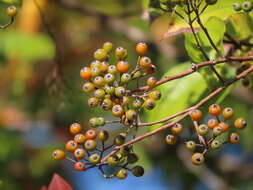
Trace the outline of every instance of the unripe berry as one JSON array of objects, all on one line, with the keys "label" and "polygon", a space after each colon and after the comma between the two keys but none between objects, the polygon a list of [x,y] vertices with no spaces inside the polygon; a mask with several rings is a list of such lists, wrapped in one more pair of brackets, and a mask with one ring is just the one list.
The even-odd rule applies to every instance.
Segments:
[{"label": "unripe berry", "polygon": [[97,118],[95,117],[93,117],[89,119],[89,122],[92,127],[94,127],[98,126]]},{"label": "unripe berry", "polygon": [[86,93],[94,91],[95,87],[95,85],[94,84],[90,82],[86,82],[85,84],[84,82],[83,89],[85,93],[86,91]]},{"label": "unripe berry", "polygon": [[91,76],[94,77],[99,76],[101,72],[101,71],[100,67],[92,67],[91,70]]},{"label": "unripe berry", "polygon": [[92,72],[90,68],[89,67],[85,67],[81,69],[80,72],[80,77],[84,79],[85,80],[90,80],[92,76]]},{"label": "unripe berry", "polygon": [[12,5],[8,7],[7,10],[7,15],[11,17],[15,16],[17,13],[17,7],[13,5]]},{"label": "unripe berry", "polygon": [[114,140],[114,145],[119,146],[123,144],[124,144],[126,137],[123,135],[120,134],[116,136]]},{"label": "unripe berry", "polygon": [[220,148],[222,144],[217,140],[213,140],[211,143],[211,148],[214,149],[219,149]]},{"label": "unripe berry", "polygon": [[195,153],[193,154],[191,159],[193,164],[198,165],[200,165],[204,163],[205,159],[203,154],[201,153]]},{"label": "unripe berry", "polygon": [[124,60],[127,56],[127,50],[121,47],[117,47],[115,50],[115,57],[119,60]]},{"label": "unripe berry", "polygon": [[236,11],[240,11],[242,8],[241,4],[237,2],[236,2],[232,4],[233,9]]},{"label": "unripe berry", "polygon": [[107,51],[108,52],[110,52],[112,50],[113,46],[114,45],[110,42],[105,42],[103,45],[103,49]]},{"label": "unripe berry", "polygon": [[165,139],[167,143],[167,144],[172,145],[176,144],[177,138],[176,136],[169,134],[168,134]]},{"label": "unripe berry", "polygon": [[146,82],[146,84],[150,87],[154,87],[156,85],[157,81],[157,79],[156,78],[152,76],[153,77],[149,77]]},{"label": "unripe berry", "polygon": [[217,126],[213,128],[213,135],[215,136],[219,136],[222,132],[222,128],[219,126]]},{"label": "unripe berry", "polygon": [[77,171],[83,171],[87,168],[85,168],[85,163],[80,161],[76,162],[74,164],[74,169]]},{"label": "unripe berry", "polygon": [[71,140],[67,142],[65,146],[66,150],[70,152],[74,152],[78,147],[78,144],[73,140]]},{"label": "unripe berry", "polygon": [[196,148],[196,143],[193,141],[187,141],[186,144],[186,148],[189,150],[194,151]]},{"label": "unripe berry", "polygon": [[123,97],[125,94],[126,93],[126,89],[124,87],[120,86],[118,87],[116,87],[115,90],[115,95],[118,97]]},{"label": "unripe berry", "polygon": [[74,157],[79,160],[83,159],[85,155],[85,150],[81,148],[77,148],[74,152]]},{"label": "unripe berry", "polygon": [[75,135],[82,132],[82,128],[80,124],[78,123],[73,123],[72,125],[71,123],[69,130],[72,135]]},{"label": "unripe berry", "polygon": [[128,173],[129,172],[125,169],[123,168],[121,169],[117,172],[116,177],[119,179],[125,179],[127,177]]},{"label": "unripe berry", "polygon": [[244,129],[247,125],[247,123],[245,119],[243,118],[239,118],[235,120],[234,125],[237,129]]},{"label": "unripe berry", "polygon": [[201,121],[202,117],[202,112],[200,110],[196,109],[194,111],[193,109],[190,113],[191,119],[194,121]]},{"label": "unripe berry", "polygon": [[147,98],[143,104],[143,107],[149,110],[152,110],[156,105],[155,101],[153,99],[149,98],[148,99]]},{"label": "unripe berry", "polygon": [[133,120],[137,117],[137,112],[134,110],[131,109],[126,112],[126,117],[127,119],[132,121]]},{"label": "unripe berry", "polygon": [[89,139],[85,141],[87,142],[84,143],[84,148],[88,151],[92,151],[96,149],[97,144],[95,140]]},{"label": "unripe berry", "polygon": [[61,150],[57,149],[53,151],[52,156],[54,160],[61,160],[65,158],[65,152]]},{"label": "unripe berry", "polygon": [[136,52],[141,55],[147,54],[146,53],[148,50],[148,46],[145,42],[141,42],[137,44],[136,47]]},{"label": "unripe berry", "polygon": [[89,161],[91,164],[95,164],[99,163],[101,158],[99,154],[93,153],[95,154],[91,154],[89,157]]},{"label": "unripe berry", "polygon": [[229,107],[225,108],[224,108],[222,112],[223,118],[226,120],[230,119],[233,115],[234,113],[233,109]]},{"label": "unripe berry", "polygon": [[231,144],[235,144],[239,143],[240,139],[239,135],[236,133],[231,133],[229,136],[229,141]]},{"label": "unripe berry", "polygon": [[213,118],[211,119],[209,119],[207,125],[209,129],[213,129],[214,127],[218,126],[219,123],[217,119]]},{"label": "unripe berry", "polygon": [[107,141],[109,137],[109,133],[107,131],[103,130],[99,132],[98,135],[98,139],[103,142]]},{"label": "unripe berry", "polygon": [[213,104],[209,106],[209,113],[214,116],[216,116],[220,115],[221,111],[221,109],[219,105],[217,104]]},{"label": "unripe berry", "polygon": [[116,104],[116,106],[115,104],[112,108],[112,114],[116,117],[122,117],[123,116],[125,112],[121,105]]},{"label": "unripe berry", "polygon": [[122,99],[122,104],[123,106],[127,106],[130,102],[130,97],[128,96],[123,96]]},{"label": "unripe berry", "polygon": [[92,108],[96,107],[96,105],[97,107],[99,103],[99,99],[96,97],[92,97],[88,99],[88,106]]},{"label": "unripe berry", "polygon": [[110,95],[114,95],[115,91],[115,88],[113,86],[109,86],[107,84],[104,88],[105,92]]},{"label": "unripe berry", "polygon": [[98,89],[94,91],[94,96],[97,98],[103,98],[105,95],[105,91],[102,89]]},{"label": "unripe berry", "polygon": [[171,130],[172,134],[177,135],[181,134],[183,132],[184,128],[184,126],[182,124],[178,123],[176,123],[176,124],[172,126]]},{"label": "unripe berry", "polygon": [[144,175],[145,171],[143,167],[141,166],[136,166],[131,169],[132,174],[136,177],[140,177]]},{"label": "unripe berry", "polygon": [[132,79],[136,79],[141,77],[142,75],[141,71],[138,71],[134,73],[132,77]]},{"label": "unripe berry", "polygon": [[126,73],[124,73],[123,75],[122,73],[121,80],[120,79],[121,83],[128,83],[131,79],[131,78],[130,74]]},{"label": "unripe berry", "polygon": [[134,101],[133,99],[132,106],[136,109],[140,108],[143,104],[143,103],[142,99],[135,99]]},{"label": "unripe berry", "polygon": [[106,60],[108,55],[106,50],[104,49],[97,49],[94,53],[94,58],[99,61],[103,61]]},{"label": "unripe berry", "polygon": [[206,135],[208,133],[208,129],[207,125],[203,124],[201,126],[200,124],[197,128],[197,133],[202,136]]},{"label": "unripe berry", "polygon": [[155,90],[150,92],[149,93],[149,98],[153,99],[154,100],[159,100],[161,97],[161,92],[157,90]]},{"label": "unripe berry", "polygon": [[113,103],[111,99],[107,98],[105,98],[102,103],[101,107],[105,110],[111,110],[111,109],[113,105]]},{"label": "unripe berry", "polygon": [[119,161],[119,158],[115,155],[111,156],[107,159],[108,166],[109,165],[110,166],[114,166],[118,165]]},{"label": "unripe berry", "polygon": [[91,68],[97,67],[100,68],[101,64],[101,62],[97,60],[93,61],[92,61],[90,65],[90,69]]},{"label": "unripe berry", "polygon": [[248,12],[252,10],[252,2],[248,1],[244,1],[242,5],[242,7],[243,11]]},{"label": "unripe berry", "polygon": [[77,143],[82,144],[84,143],[86,139],[84,135],[80,133],[78,135],[77,133],[74,137],[74,141]]},{"label": "unripe berry", "polygon": [[116,75],[114,74],[117,74],[117,67],[114,65],[110,65],[108,68],[108,73]]},{"label": "unripe berry", "polygon": [[112,84],[115,80],[115,75],[111,74],[112,73],[107,73],[104,77],[105,83],[110,84]]},{"label": "unripe berry", "polygon": [[143,58],[142,56],[139,62],[140,67],[145,68],[150,67],[152,62],[150,58],[145,56]]}]

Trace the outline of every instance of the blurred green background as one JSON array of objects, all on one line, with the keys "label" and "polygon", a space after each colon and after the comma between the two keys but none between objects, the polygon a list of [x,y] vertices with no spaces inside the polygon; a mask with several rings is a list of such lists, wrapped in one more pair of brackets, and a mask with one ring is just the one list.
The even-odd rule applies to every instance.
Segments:
[{"label": "blurred green background", "polygon": [[[89,175],[73,173],[69,168],[68,164],[61,162],[56,162],[51,159],[51,153],[54,148],[62,147],[66,139],[70,137],[68,133],[68,126],[74,122],[79,122],[86,127],[89,117],[107,113],[89,109],[86,103],[88,98],[82,90],[82,82],[79,76],[80,68],[89,64],[92,60],[93,52],[106,41],[111,41],[117,46],[124,46],[129,52],[128,61],[134,65],[137,57],[134,52],[135,44],[140,41],[146,41],[150,46],[149,54],[158,69],[157,77],[159,78],[167,72],[171,74],[186,70],[189,64],[184,64],[188,59],[183,46],[183,40],[181,36],[174,38],[163,38],[163,34],[167,31],[169,25],[167,16],[160,17],[150,22],[150,16],[148,12],[148,1],[144,0],[57,0],[53,1],[45,0],[24,0],[13,25],[4,30],[0,30],[0,189],[9,190],[33,190],[38,189],[43,185],[48,185],[54,173],[58,173],[62,176],[76,189],[90,189],[79,184],[83,176],[88,182],[106,184],[105,189],[127,189],[128,185],[135,185],[138,180],[143,180],[137,189],[218,189],[222,187],[230,189],[253,189],[253,140],[252,136],[253,130],[250,125],[253,117],[253,91],[239,85],[222,101],[221,105],[236,108],[236,116],[243,116],[249,120],[249,127],[241,133],[242,144],[234,146],[227,145],[221,150],[211,153],[205,167],[198,168],[191,165],[189,153],[184,150],[181,145],[169,147],[163,142],[164,134],[159,134],[137,145],[137,149],[141,158],[140,162],[147,169],[147,175],[156,176],[156,183],[150,184],[150,178],[142,179],[133,178],[125,181],[122,187],[99,176],[92,176],[93,182],[89,181]],[[197,102],[207,91],[207,86],[196,76],[195,78],[181,79],[168,88],[168,93],[162,101],[166,101],[161,116],[181,110],[190,105]],[[0,4],[0,18],[1,24],[5,24],[9,19],[5,13],[6,7],[11,4],[20,4],[20,2],[12,0],[2,0]],[[153,114],[159,109],[153,111],[142,120],[153,121],[159,118]],[[37,5],[43,10],[41,15]],[[150,129],[142,129],[142,133]],[[159,188],[156,184],[162,184]],[[94,184],[93,189],[97,189]]]}]

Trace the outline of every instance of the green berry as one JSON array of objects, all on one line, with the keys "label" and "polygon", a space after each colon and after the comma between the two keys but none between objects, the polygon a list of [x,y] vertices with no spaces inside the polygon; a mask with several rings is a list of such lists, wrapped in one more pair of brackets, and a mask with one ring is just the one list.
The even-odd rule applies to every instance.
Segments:
[{"label": "green berry", "polygon": [[92,164],[96,164],[100,162],[100,155],[95,153],[93,155],[92,153],[89,157],[89,162]]},{"label": "green berry", "polygon": [[242,7],[240,3],[236,2],[232,4],[232,6],[235,11],[239,11],[242,10]]},{"label": "green berry", "polygon": [[107,141],[109,137],[109,133],[107,131],[103,130],[99,132],[98,135],[98,139],[102,141],[103,142]]},{"label": "green berry", "polygon": [[143,107],[149,110],[152,110],[156,105],[155,101],[153,99],[149,98],[148,99],[147,98],[143,104]]},{"label": "green berry", "polygon": [[196,148],[196,143],[193,141],[187,141],[186,144],[186,148],[189,150],[194,151]]},{"label": "green berry", "polygon": [[138,71],[134,73],[132,77],[134,79],[140,78],[142,75],[141,71]]},{"label": "green berry", "polygon": [[122,104],[123,106],[127,106],[130,102],[130,97],[128,96],[123,96],[122,99]]},{"label": "green berry", "polygon": [[154,87],[155,86],[157,82],[156,78],[152,76],[153,77],[149,77],[147,80],[147,82],[146,82],[149,87]]},{"label": "green berry", "polygon": [[13,5],[12,5],[8,7],[7,10],[7,14],[8,16],[13,17],[17,14],[17,7]]},{"label": "green berry", "polygon": [[84,82],[83,89],[85,93],[86,91],[86,93],[94,91],[95,87],[95,85],[94,84],[90,82],[86,82],[85,84]]},{"label": "green berry", "polygon": [[126,137],[120,134],[116,136],[114,140],[114,145],[119,146],[125,143],[125,141]]},{"label": "green berry", "polygon": [[98,67],[92,67],[91,69],[91,73],[92,77],[100,76],[98,75],[101,73],[101,69]]},{"label": "green berry", "polygon": [[101,62],[97,60],[93,61],[92,61],[90,65],[90,68],[96,68],[94,67],[100,68],[101,64]]},{"label": "green berry", "polygon": [[88,99],[88,106],[92,108],[96,107],[96,105],[97,107],[99,103],[99,99],[96,97],[92,97]]},{"label": "green berry", "polygon": [[124,60],[127,56],[127,50],[121,47],[117,47],[115,51],[115,57],[119,60]]},{"label": "green berry", "polygon": [[101,106],[104,110],[111,110],[111,109],[113,105],[113,103],[111,99],[107,98],[105,98],[102,103]]},{"label": "green berry", "polygon": [[121,169],[116,173],[116,177],[119,179],[125,179],[127,177],[128,173],[126,169],[123,168]]},{"label": "green berry", "polygon": [[131,78],[130,74],[126,73],[123,73],[121,77],[121,80],[119,80],[123,83],[128,83],[131,79]]},{"label": "green berry", "polygon": [[243,11],[247,12],[251,11],[253,6],[252,7],[252,2],[248,1],[244,1],[242,5],[242,7]]},{"label": "green berry", "polygon": [[141,107],[143,104],[143,103],[142,99],[135,99],[134,101],[133,99],[132,106],[137,109]]},{"label": "green berry", "polygon": [[206,4],[211,5],[213,5],[217,3],[217,0],[205,0]]},{"label": "green berry", "polygon": [[115,65],[110,65],[108,68],[108,73],[116,75],[114,74],[117,74],[117,69]]},{"label": "green berry", "polygon": [[131,148],[127,146],[123,147],[122,147],[119,152],[120,152],[122,156],[126,156],[131,152]]},{"label": "green berry", "polygon": [[135,119],[137,115],[137,112],[134,110],[131,109],[127,111],[126,114],[126,118],[131,121]]},{"label": "green berry", "polygon": [[206,135],[207,134],[209,129],[207,125],[203,124],[201,125],[199,125],[197,129],[197,133],[202,136]]},{"label": "green berry", "polygon": [[96,122],[97,124],[97,126],[101,126],[105,125],[105,119],[102,117],[98,117]]},{"label": "green berry", "polygon": [[155,90],[150,92],[149,93],[149,98],[153,99],[154,100],[159,100],[161,97],[161,92],[157,90]]},{"label": "green berry", "polygon": [[104,88],[105,92],[110,95],[114,95],[115,91],[115,88],[113,86],[109,86],[107,84]]},{"label": "green berry", "polygon": [[96,141],[91,139],[87,139],[89,140],[86,140],[84,144],[84,148],[88,151],[92,151],[96,149],[97,145]]},{"label": "green berry", "polygon": [[102,89],[98,89],[94,91],[94,96],[98,98],[103,98],[105,95],[105,91]]},{"label": "green berry", "polygon": [[108,55],[107,56],[107,51],[104,49],[97,49],[94,53],[94,58],[99,61],[102,61],[106,60]]},{"label": "green berry", "polygon": [[114,45],[110,42],[105,42],[103,45],[103,49],[107,51],[108,52],[110,52],[112,50],[113,46]]},{"label": "green berry", "polygon": [[141,166],[136,166],[131,169],[132,174],[136,177],[140,177],[144,175],[145,171],[143,167]]},{"label": "green berry", "polygon": [[112,84],[115,80],[115,75],[111,74],[112,73],[107,73],[104,77],[105,83],[110,84]]},{"label": "green berry", "polygon": [[108,165],[111,166],[117,166],[120,160],[119,160],[118,156],[114,155],[112,156],[110,156],[107,160]]},{"label": "green berry", "polygon": [[101,76],[96,76],[93,81],[94,85],[98,87],[100,87],[104,85],[105,83],[105,79]]},{"label": "green berry", "polygon": [[92,127],[94,127],[98,126],[97,119],[96,117],[93,117],[89,119],[89,122]]},{"label": "green berry", "polygon": [[211,143],[211,148],[214,149],[219,149],[220,148],[222,144],[217,140],[213,140]]},{"label": "green berry", "polygon": [[116,87],[115,90],[115,94],[117,97],[121,97],[125,95],[126,91],[124,87],[120,86],[118,87]]},{"label": "green berry", "polygon": [[213,134],[214,136],[218,136],[221,135],[222,131],[222,128],[219,126],[217,126],[213,128]]}]

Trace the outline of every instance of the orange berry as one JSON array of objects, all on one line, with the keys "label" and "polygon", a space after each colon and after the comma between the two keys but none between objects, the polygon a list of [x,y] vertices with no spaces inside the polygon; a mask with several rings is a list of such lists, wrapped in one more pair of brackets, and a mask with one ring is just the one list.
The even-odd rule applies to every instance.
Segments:
[{"label": "orange berry", "polygon": [[90,129],[86,131],[85,136],[86,139],[95,139],[97,137],[97,133],[95,129]]},{"label": "orange berry", "polygon": [[214,116],[216,116],[220,115],[221,111],[221,109],[219,105],[217,104],[213,104],[209,106],[209,113]]},{"label": "orange berry", "polygon": [[130,66],[128,62],[124,61],[119,61],[116,66],[118,72],[123,73],[127,72],[128,71]]},{"label": "orange berry", "polygon": [[80,124],[78,123],[73,123],[73,125],[72,123],[69,129],[69,130],[72,135],[75,135],[82,132],[82,128]]},{"label": "orange berry", "polygon": [[79,148],[75,150],[74,153],[74,157],[79,160],[83,159],[85,155],[85,150],[83,148]]},{"label": "orange berry", "polygon": [[226,120],[230,119],[233,115],[234,113],[233,109],[229,107],[225,108],[224,108],[222,112],[223,118]]},{"label": "orange berry", "polygon": [[224,132],[228,131],[229,127],[229,125],[227,123],[223,122],[221,122],[221,124],[220,122],[218,126],[221,127],[222,131],[223,132]]},{"label": "orange berry", "polygon": [[92,76],[92,73],[90,68],[89,67],[85,67],[81,69],[80,72],[80,77],[84,79],[85,80],[90,80]]},{"label": "orange berry", "polygon": [[80,161],[76,162],[75,161],[74,168],[77,172],[78,171],[83,171],[87,168],[85,168],[85,163]]},{"label": "orange berry", "polygon": [[65,146],[66,150],[70,152],[74,152],[78,147],[78,144],[73,140],[71,140],[67,142]]},{"label": "orange berry", "polygon": [[202,112],[200,110],[196,109],[194,111],[193,109],[190,113],[190,116],[193,121],[200,121],[202,118]]},{"label": "orange berry", "polygon": [[142,56],[139,62],[140,67],[145,68],[150,67],[152,62],[150,58],[145,56],[143,58]]},{"label": "orange berry", "polygon": [[148,49],[148,45],[146,43],[142,42],[141,42],[137,44],[136,47],[136,51],[137,53],[142,55],[146,53]]},{"label": "orange berry", "polygon": [[240,138],[238,134],[236,133],[231,133],[229,136],[229,142],[232,144],[237,144],[240,140]]},{"label": "orange berry", "polygon": [[237,129],[244,129],[247,125],[247,123],[245,119],[243,118],[239,118],[235,120],[234,125]]},{"label": "orange berry", "polygon": [[86,139],[84,135],[80,133],[78,135],[77,133],[74,137],[74,141],[77,143],[82,144],[84,143]]},{"label": "orange berry", "polygon": [[213,129],[214,127],[218,126],[219,122],[218,123],[217,119],[211,118],[213,119],[209,119],[207,125],[209,129]]}]

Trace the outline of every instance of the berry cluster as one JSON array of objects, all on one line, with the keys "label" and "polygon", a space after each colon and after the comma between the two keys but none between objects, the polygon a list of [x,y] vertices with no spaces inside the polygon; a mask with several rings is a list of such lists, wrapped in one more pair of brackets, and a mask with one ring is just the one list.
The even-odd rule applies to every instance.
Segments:
[{"label": "berry cluster", "polygon": [[243,10],[245,12],[250,12],[253,8],[253,2],[251,1],[245,1],[242,3],[236,2],[232,4],[232,6],[235,11],[239,11]]},{"label": "berry cluster", "polygon": [[[233,117],[234,113],[233,108],[227,107],[222,110],[218,104],[213,104],[209,106],[208,112],[211,117],[206,124],[201,123],[203,117],[201,111],[197,109],[190,111],[189,115],[190,115],[191,119],[193,122],[195,131],[198,138],[198,143],[193,140],[188,140],[184,142],[188,150],[195,152],[192,156],[192,163],[196,165],[200,165],[204,163],[205,159],[205,155],[207,151],[212,150],[219,149],[222,145],[226,143],[237,144],[240,139],[239,135],[235,132],[234,133],[235,129],[244,129],[247,124],[246,120],[243,118],[237,118],[234,122],[234,128],[229,124],[229,120]],[[170,145],[176,144],[179,135],[183,132],[184,128],[182,124],[178,123],[171,127],[171,133],[166,136],[166,142]],[[222,142],[216,138],[226,133],[228,136],[226,141]]]},{"label": "berry cluster", "polygon": [[[122,47],[117,47],[112,53],[113,44],[109,42],[105,42],[102,48],[98,49],[94,52],[94,60],[89,67],[85,67],[80,70],[80,77],[86,81],[83,86],[84,92],[92,94],[88,101],[89,108],[101,107],[103,110],[110,111],[113,116],[120,120],[107,121],[102,117],[93,117],[89,119],[89,123],[92,128],[83,133],[83,129],[80,124],[75,123],[70,126],[70,133],[74,136],[73,140],[67,141],[65,149],[73,154],[74,160],[66,156],[63,150],[55,150],[52,157],[56,160],[66,159],[73,162],[75,171],[83,171],[97,166],[105,178],[111,178],[115,176],[120,179],[126,179],[129,170],[134,176],[139,177],[144,174],[144,170],[142,166],[135,166],[130,169],[128,165],[134,164],[138,161],[138,157],[134,151],[132,146],[126,146],[122,148],[116,153],[110,156],[104,156],[106,152],[110,152],[114,147],[124,144],[128,137],[135,138],[135,134],[130,137],[129,133],[131,129],[138,129],[139,117],[139,113],[144,109],[150,110],[154,108],[156,104],[155,102],[161,98],[161,93],[157,90],[152,90],[156,85],[157,81],[155,77],[150,75],[155,74],[156,68],[149,57],[145,55],[148,49],[148,44],[141,42],[136,45],[136,51],[139,55],[137,63],[134,69],[130,73],[130,64],[126,61],[127,55],[127,50]],[[93,127],[103,126],[112,123],[118,123],[124,126],[125,132],[117,134],[112,141],[111,145],[105,147],[105,143],[109,138],[109,133],[104,130],[98,131]],[[129,87],[134,85],[128,85],[132,82],[136,82],[136,88],[138,88],[139,78],[146,79],[146,85],[149,87],[147,91],[134,93]],[[107,175],[103,168],[106,166],[112,168],[113,174]]]}]

